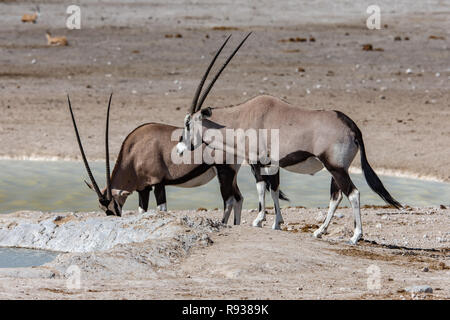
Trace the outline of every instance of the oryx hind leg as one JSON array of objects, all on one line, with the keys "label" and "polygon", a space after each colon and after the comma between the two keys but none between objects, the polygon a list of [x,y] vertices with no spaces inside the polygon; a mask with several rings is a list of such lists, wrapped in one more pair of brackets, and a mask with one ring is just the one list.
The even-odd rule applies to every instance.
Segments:
[{"label": "oryx hind leg", "polygon": [[360,210],[360,197],[359,192],[351,180],[349,175],[347,169],[339,168],[331,168],[329,170],[333,177],[336,183],[339,188],[345,195],[348,199],[351,204],[353,212],[354,218],[354,233],[350,241],[351,244],[356,244],[362,237],[362,226]]},{"label": "oryx hind leg", "polygon": [[342,199],[342,193],[333,177],[331,178],[330,195],[330,200],[329,207],[326,219],[325,220],[321,226],[314,232],[313,236],[317,238],[321,238],[322,235],[325,234],[333,216]]},{"label": "oryx hind leg", "polygon": [[152,190],[152,186],[148,186],[143,189],[144,190],[138,191],[139,199],[139,208],[138,210],[139,214],[143,214],[143,213],[147,212],[148,208],[150,192]]}]

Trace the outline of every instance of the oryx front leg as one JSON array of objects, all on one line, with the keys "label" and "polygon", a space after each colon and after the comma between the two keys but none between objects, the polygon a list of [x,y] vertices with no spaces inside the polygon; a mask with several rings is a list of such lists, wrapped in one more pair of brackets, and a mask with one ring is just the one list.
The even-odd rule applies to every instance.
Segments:
[{"label": "oryx front leg", "polygon": [[140,191],[138,191],[139,199],[139,208],[138,210],[139,214],[143,214],[143,213],[147,212],[148,208],[150,191],[153,189],[151,188],[153,187],[149,186]]},{"label": "oryx front leg", "polygon": [[279,187],[280,181],[279,174],[280,176],[279,170],[274,174],[268,175],[266,176],[267,181],[270,185],[270,189],[276,215],[275,218],[274,224],[272,225],[272,229],[275,230],[279,230],[281,229],[280,224],[284,223],[284,221],[281,214],[281,211],[279,203],[279,192],[280,194]]},{"label": "oryx front leg", "polygon": [[264,181],[260,181],[256,183],[257,190],[259,203],[258,207],[259,211],[258,215],[254,221],[253,220],[252,226],[257,227],[262,227],[262,222],[266,220],[265,213],[265,196],[266,184]]},{"label": "oryx front leg", "polygon": [[235,184],[234,189],[235,189],[234,196],[234,203],[233,207],[234,215],[234,224],[236,225],[240,225],[241,221],[241,214],[243,202],[243,198],[241,193],[237,185],[238,184]]},{"label": "oryx front leg", "polygon": [[162,183],[155,185],[155,196],[157,204],[157,210],[160,211],[167,211],[166,196],[165,187]]},{"label": "oryx front leg", "polygon": [[233,197],[231,197],[227,199],[224,204],[224,209],[222,221],[223,224],[227,224],[229,219],[229,217],[233,208],[235,203],[235,198]]},{"label": "oryx front leg", "polygon": [[281,214],[281,211],[279,203],[279,189],[277,188],[276,190],[272,190],[271,188],[271,194],[274,204],[275,211],[276,215],[274,223],[272,226],[272,229],[275,230],[279,230],[281,229],[280,224],[284,223],[284,221]]},{"label": "oryx front leg", "polygon": [[330,191],[331,197],[329,205],[329,208],[326,219],[320,227],[314,232],[313,236],[317,238],[321,238],[323,234],[325,234],[332,218],[334,214],[342,199],[342,193],[339,189],[334,179],[332,177]]}]

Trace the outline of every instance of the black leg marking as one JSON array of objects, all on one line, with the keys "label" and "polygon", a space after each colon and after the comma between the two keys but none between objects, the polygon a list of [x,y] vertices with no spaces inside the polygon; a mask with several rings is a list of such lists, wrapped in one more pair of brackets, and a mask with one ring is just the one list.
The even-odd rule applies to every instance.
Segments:
[{"label": "black leg marking", "polygon": [[152,189],[152,187],[151,186],[147,186],[147,187],[140,191],[138,191],[139,199],[139,207],[145,211],[145,213],[148,209],[149,198],[150,192]]},{"label": "black leg marking", "polygon": [[340,190],[333,177],[331,178],[330,195],[330,196],[332,200],[337,200],[338,198],[339,192]]},{"label": "black leg marking", "polygon": [[161,183],[155,185],[155,195],[157,206],[161,205],[166,203],[166,198],[165,185]]},{"label": "black leg marking", "polygon": [[[227,165],[216,165],[217,175],[219,180],[220,188],[224,206],[224,212],[223,216],[222,223],[227,223],[232,207],[232,203],[229,203],[230,198],[234,198],[239,197],[241,200],[241,195],[239,189],[234,188],[234,184],[236,173],[234,169]],[[236,219],[234,222],[236,223]]]}]

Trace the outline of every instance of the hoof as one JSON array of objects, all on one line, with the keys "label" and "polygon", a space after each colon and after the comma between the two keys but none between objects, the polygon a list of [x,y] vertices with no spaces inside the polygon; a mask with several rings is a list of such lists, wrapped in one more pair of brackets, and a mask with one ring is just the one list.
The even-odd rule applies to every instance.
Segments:
[{"label": "hoof", "polygon": [[362,235],[355,235],[357,236],[354,236],[346,243],[352,245],[357,245],[358,241],[362,238]]},{"label": "hoof", "polygon": [[317,230],[313,233],[313,237],[318,239],[322,238],[322,236],[323,232],[318,229],[319,230]]},{"label": "hoof", "polygon": [[272,225],[272,229],[275,230],[281,230],[280,223],[275,223]]},{"label": "hoof", "polygon": [[254,227],[262,228],[262,221],[258,220],[254,220],[252,224],[253,228]]}]

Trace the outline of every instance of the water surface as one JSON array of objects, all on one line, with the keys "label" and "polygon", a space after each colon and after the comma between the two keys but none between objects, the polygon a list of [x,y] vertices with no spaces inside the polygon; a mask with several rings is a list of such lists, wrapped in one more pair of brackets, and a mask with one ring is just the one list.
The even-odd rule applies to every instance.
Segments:
[{"label": "water surface", "polygon": [[43,250],[39,250],[19,248],[6,248],[0,247],[0,268],[11,268],[26,267],[39,266],[51,261],[59,254],[54,252]]},{"label": "water surface", "polygon": [[[20,210],[65,211],[77,211],[98,210],[96,194],[85,186],[83,180],[88,179],[82,162],[57,161],[0,160],[0,213],[14,212]],[[291,202],[282,202],[282,206],[327,207],[329,199],[330,175],[327,171],[321,171],[313,176],[296,174],[281,170],[281,188],[291,200]],[[450,203],[450,184],[439,182],[426,181],[415,179],[386,176],[379,176],[386,187],[396,199],[402,203],[414,206],[429,206]],[[206,185],[195,188],[179,188],[170,186],[166,188],[167,193],[168,209],[196,209],[200,207],[211,209],[223,207],[217,180],[216,178]],[[254,179],[248,167],[241,167],[238,178],[238,183],[244,198],[244,209],[257,208],[258,201]],[[361,174],[351,174],[352,179],[361,192],[361,204],[384,204],[383,200],[370,190]],[[92,162],[91,167],[100,186],[104,186],[104,162]],[[125,210],[135,210],[138,206],[137,192],[129,197],[125,206]],[[150,198],[150,208],[156,208],[153,192]],[[269,194],[266,194],[267,206],[273,206]],[[349,205],[345,198],[342,205]]]}]

